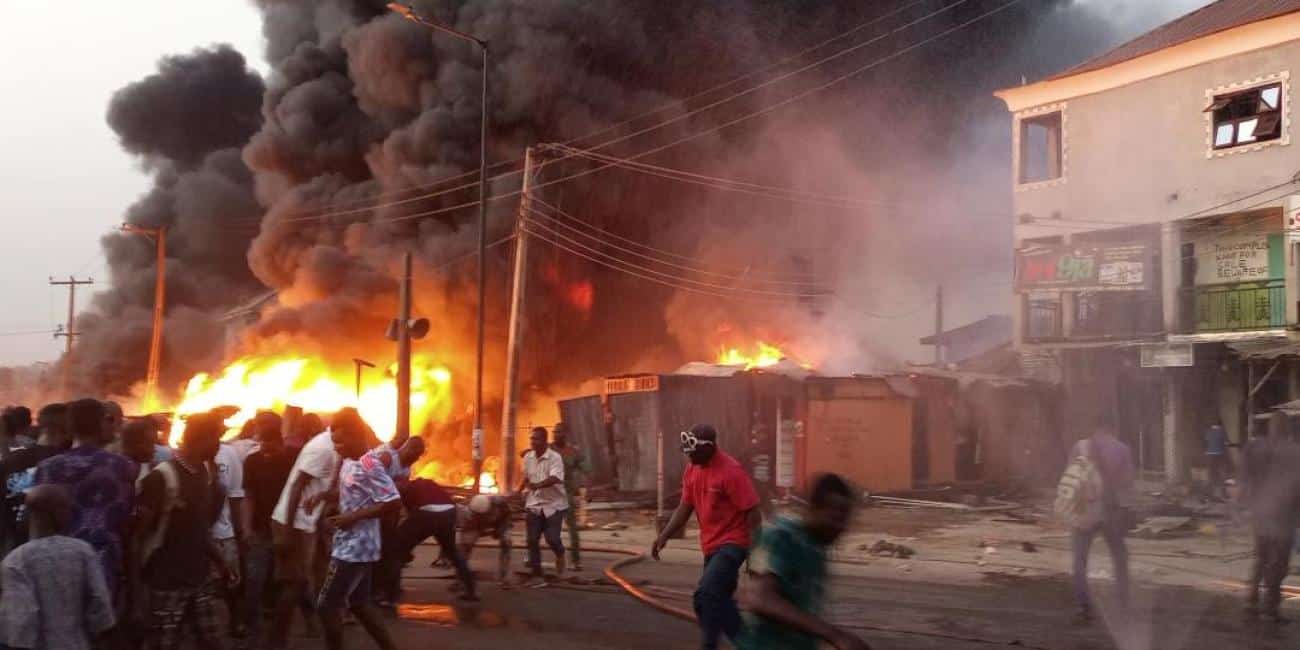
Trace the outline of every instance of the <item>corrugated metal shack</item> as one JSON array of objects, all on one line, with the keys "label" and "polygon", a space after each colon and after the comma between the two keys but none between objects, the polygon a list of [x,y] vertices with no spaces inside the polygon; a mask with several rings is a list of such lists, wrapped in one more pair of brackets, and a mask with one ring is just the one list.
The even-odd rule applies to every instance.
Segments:
[{"label": "corrugated metal shack", "polygon": [[587,451],[593,466],[593,483],[631,492],[653,492],[657,489],[658,445],[662,433],[665,494],[670,497],[678,491],[686,460],[678,451],[679,432],[697,423],[711,423],[718,429],[722,448],[747,466],[760,490],[772,495],[787,487],[803,488],[817,472],[835,472],[874,492],[897,492],[964,481],[988,480],[1051,483],[1065,454],[1053,423],[1059,416],[1055,385],[1030,380],[928,368],[881,376],[820,377],[796,367],[746,371],[734,366],[690,363],[674,373],[612,377],[605,380],[604,393],[560,401],[560,411],[577,443]]}]

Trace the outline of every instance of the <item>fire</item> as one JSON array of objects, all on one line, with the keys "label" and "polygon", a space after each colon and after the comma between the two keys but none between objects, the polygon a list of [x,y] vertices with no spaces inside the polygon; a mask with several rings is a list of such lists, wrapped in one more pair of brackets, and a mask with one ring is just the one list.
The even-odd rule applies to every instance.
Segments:
[{"label": "fire", "polygon": [[747,353],[739,348],[722,348],[719,353],[717,363],[721,365],[743,365],[746,370],[757,368],[763,368],[772,366],[787,358],[786,354],[779,348],[761,341],[757,341],[755,349]]},{"label": "fire", "polygon": [[[455,486],[464,489],[471,489],[474,483],[472,466],[469,461],[450,463],[434,459],[424,458],[415,465],[414,472],[415,477],[432,480],[442,485]],[[483,470],[479,476],[480,494],[500,494],[500,487],[496,480],[496,473],[500,467],[499,457],[489,457],[484,461]]]},{"label": "fire", "polygon": [[[292,355],[274,357],[248,357],[237,360],[215,375],[200,373],[188,381],[180,402],[172,409],[177,416],[203,412],[222,406],[236,406],[240,410],[225,421],[232,435],[260,410],[283,411],[286,406],[299,406],[306,412],[328,414],[346,406],[356,407],[381,440],[388,440],[393,436],[396,422],[396,382],[392,372],[364,378],[360,397],[355,392],[353,369],[349,366],[335,367],[321,360]],[[445,421],[451,414],[451,373],[446,367],[435,363],[429,358],[417,355],[412,361],[411,410],[411,429],[419,432],[429,421]],[[182,417],[176,417],[170,435],[171,445],[177,445],[184,427]]]}]

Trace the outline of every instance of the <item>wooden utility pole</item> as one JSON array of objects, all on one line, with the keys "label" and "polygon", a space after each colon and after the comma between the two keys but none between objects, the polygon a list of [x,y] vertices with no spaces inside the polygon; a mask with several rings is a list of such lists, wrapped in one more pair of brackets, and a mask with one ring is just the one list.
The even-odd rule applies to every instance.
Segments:
[{"label": "wooden utility pole", "polygon": [[412,263],[412,254],[408,251],[403,258],[403,273],[399,298],[399,314],[397,322],[398,359],[397,382],[397,415],[394,436],[394,440],[406,440],[410,431],[411,342]]},{"label": "wooden utility pole", "polygon": [[146,377],[146,388],[145,401],[147,410],[158,409],[157,390],[159,379],[162,349],[162,337],[164,324],[166,284],[165,280],[166,238],[166,227],[146,228],[127,223],[122,226],[123,231],[144,235],[154,241],[156,250],[155,289],[151,342]]},{"label": "wooden utility pole", "polygon": [[524,223],[531,209],[531,190],[538,154],[534,147],[529,147],[526,151],[520,207],[516,222],[511,307],[509,319],[506,374],[501,427],[501,475],[498,483],[503,494],[514,489],[514,438],[516,422],[517,385],[521,339],[525,323],[524,304],[526,295],[528,239]]},{"label": "wooden utility pole", "polygon": [[71,374],[73,355],[73,339],[80,334],[75,329],[75,298],[77,285],[92,285],[94,279],[78,280],[73,276],[69,276],[67,280],[59,280],[49,279],[49,284],[56,286],[67,286],[69,291],[67,320],[63,329],[55,333],[56,337],[64,337],[66,341],[65,354],[63,361],[63,391],[66,398],[71,398]]}]

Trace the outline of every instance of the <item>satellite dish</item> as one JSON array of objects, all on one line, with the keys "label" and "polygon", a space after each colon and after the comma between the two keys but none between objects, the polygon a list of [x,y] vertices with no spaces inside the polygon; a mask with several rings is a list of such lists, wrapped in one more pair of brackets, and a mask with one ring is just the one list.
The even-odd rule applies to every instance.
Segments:
[{"label": "satellite dish", "polygon": [[430,332],[430,321],[426,318],[420,318],[411,321],[408,327],[409,334],[412,339],[422,339]]}]

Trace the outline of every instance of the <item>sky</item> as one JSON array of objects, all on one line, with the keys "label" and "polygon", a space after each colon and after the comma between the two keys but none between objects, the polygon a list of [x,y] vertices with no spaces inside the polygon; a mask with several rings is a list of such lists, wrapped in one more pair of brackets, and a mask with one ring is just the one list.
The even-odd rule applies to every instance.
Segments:
[{"label": "sky", "polygon": [[[98,237],[121,223],[124,209],[148,188],[148,180],[133,157],[122,151],[104,117],[113,91],[154,71],[160,57],[219,42],[230,43],[263,73],[260,17],[250,0],[129,0],[125,2],[3,0],[4,18],[0,23],[0,113],[5,155],[0,157],[0,195],[4,196],[6,231],[0,245],[0,278],[4,278],[6,305],[0,309],[0,366],[55,360],[64,344],[49,333],[66,320],[67,288],[48,286],[49,276],[93,277],[97,283],[108,281]],[[79,306],[92,292],[82,287],[77,294]]]}]

